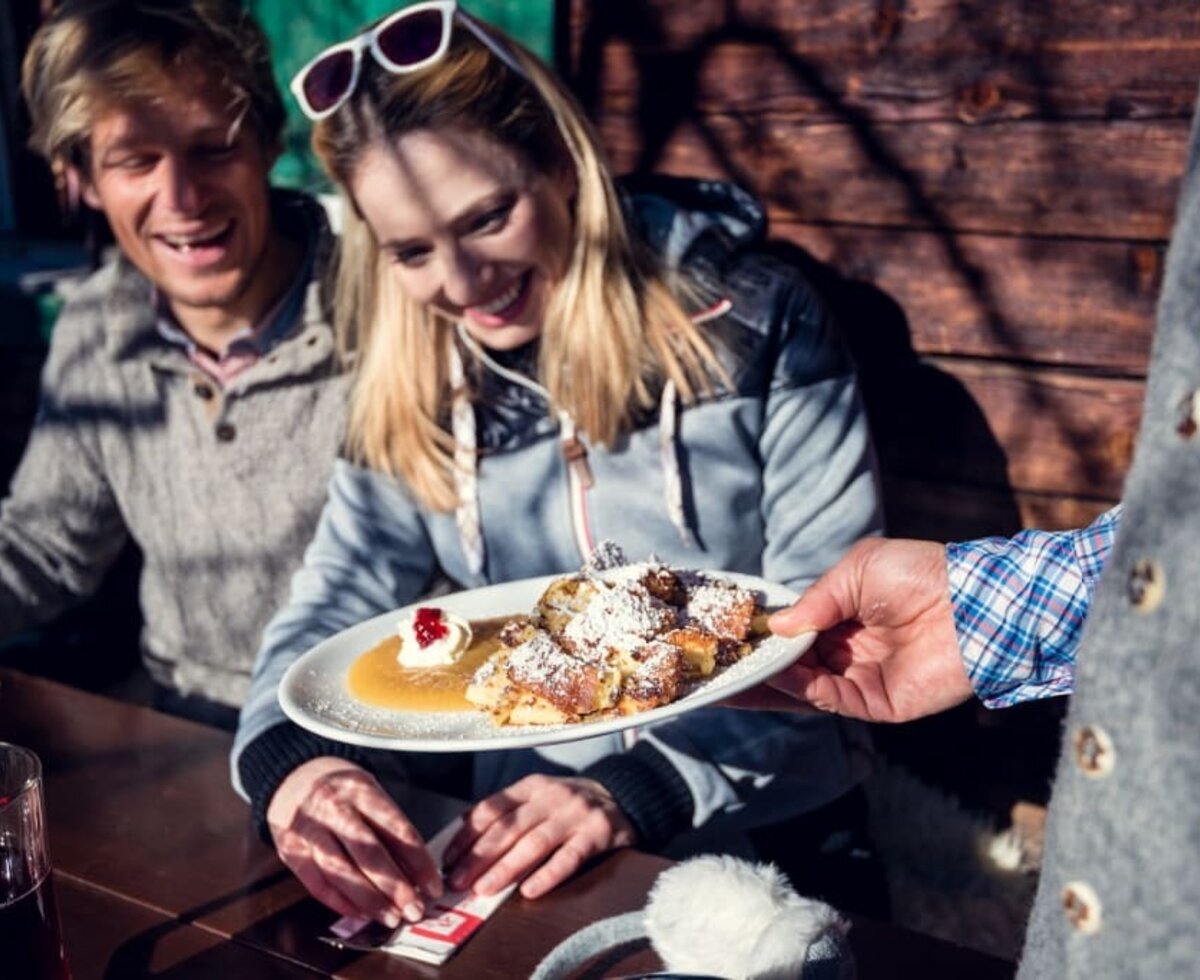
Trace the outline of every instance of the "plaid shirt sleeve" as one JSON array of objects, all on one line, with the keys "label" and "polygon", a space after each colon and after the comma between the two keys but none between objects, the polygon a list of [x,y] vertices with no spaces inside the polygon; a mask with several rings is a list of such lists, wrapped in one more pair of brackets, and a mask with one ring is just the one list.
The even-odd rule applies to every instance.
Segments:
[{"label": "plaid shirt sleeve", "polygon": [[1117,505],[1083,529],[1062,532],[1026,531],[1011,539],[997,537],[946,546],[947,564],[957,637],[966,669],[978,697],[990,708],[1006,707],[1029,700],[1067,694],[1073,690],[1075,654],[1097,582],[1110,553],[1120,520],[1121,506]]}]

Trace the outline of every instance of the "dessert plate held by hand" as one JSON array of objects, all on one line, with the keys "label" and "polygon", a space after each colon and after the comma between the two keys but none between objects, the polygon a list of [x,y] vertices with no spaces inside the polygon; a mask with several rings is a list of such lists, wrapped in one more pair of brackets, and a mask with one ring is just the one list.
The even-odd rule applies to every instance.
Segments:
[{"label": "dessert plate held by hand", "polygon": [[[657,722],[729,697],[761,682],[789,666],[813,643],[815,632],[791,638],[768,635],[755,640],[753,649],[741,659],[712,676],[693,682],[678,700],[644,711],[556,725],[497,725],[485,711],[402,711],[370,706],[349,693],[346,674],[362,654],[395,634],[397,621],[413,616],[417,605],[429,605],[428,601],[375,617],[326,639],[301,656],[286,673],[278,691],[282,708],[293,721],[312,732],[342,742],[376,748],[413,751],[481,751],[525,747],[583,739]],[[563,576],[554,575],[500,584],[438,597],[436,604],[447,612],[474,621],[527,614],[550,584]],[[761,605],[769,610],[790,604],[797,596],[792,590],[751,575],[727,572],[705,573],[758,593]]]}]

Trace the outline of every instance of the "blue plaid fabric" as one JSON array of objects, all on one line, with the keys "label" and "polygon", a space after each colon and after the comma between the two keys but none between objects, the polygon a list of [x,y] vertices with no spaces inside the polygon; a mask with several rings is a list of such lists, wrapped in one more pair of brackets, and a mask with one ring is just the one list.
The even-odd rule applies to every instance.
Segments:
[{"label": "blue plaid fabric", "polygon": [[946,546],[947,564],[959,646],[975,693],[989,708],[1005,707],[1024,701],[1071,693],[1073,688],[1075,653],[1096,585],[1112,547],[1120,519],[1120,504],[1083,529],[1061,532],[1025,531],[1010,539],[997,537]]}]

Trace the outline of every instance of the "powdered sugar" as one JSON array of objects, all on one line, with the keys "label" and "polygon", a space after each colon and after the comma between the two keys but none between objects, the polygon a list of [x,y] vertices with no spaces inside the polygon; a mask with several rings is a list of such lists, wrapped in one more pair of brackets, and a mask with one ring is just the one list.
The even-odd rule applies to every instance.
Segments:
[{"label": "powdered sugar", "polygon": [[602,655],[609,649],[630,650],[677,624],[679,615],[677,611],[654,597],[638,582],[614,585],[605,583],[591,599],[583,611],[570,620],[563,633],[564,638],[572,643],[580,656],[588,656],[590,651],[596,651]]},{"label": "powdered sugar", "polygon": [[607,571],[627,565],[628,560],[624,551],[616,542],[606,539],[598,544],[593,550],[592,554],[584,564],[583,572],[586,576]]},{"label": "powdered sugar", "polygon": [[[583,719],[611,708],[627,713],[648,710],[675,700],[685,679],[711,676],[715,668],[732,663],[750,650],[747,640],[757,596],[730,583],[675,569],[656,560],[599,572],[587,567],[578,575],[554,580],[539,598],[536,609],[519,631],[501,630],[520,644],[493,655],[508,684],[486,683],[493,674],[477,674],[466,696],[502,724],[531,718],[531,714],[519,708],[531,694],[549,703],[537,709],[546,720]],[[606,562],[618,552],[605,550]]]},{"label": "powdered sugar", "polygon": [[537,631],[528,639],[508,653],[506,662],[509,679],[552,703],[581,714],[609,706],[611,699],[602,692],[611,688],[616,679],[614,670],[603,662],[581,659],[570,655],[545,632]]},{"label": "powdered sugar", "polygon": [[687,589],[686,615],[689,623],[698,626],[723,638],[742,639],[731,631],[731,623],[740,620],[748,605],[749,594],[728,582],[706,580]]}]

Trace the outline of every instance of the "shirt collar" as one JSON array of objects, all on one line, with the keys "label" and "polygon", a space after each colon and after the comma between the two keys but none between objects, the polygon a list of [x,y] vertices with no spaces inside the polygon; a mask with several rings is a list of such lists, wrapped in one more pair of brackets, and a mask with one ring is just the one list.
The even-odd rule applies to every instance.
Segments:
[{"label": "shirt collar", "polygon": [[[262,356],[291,331],[302,309],[307,286],[312,276],[315,253],[314,243],[310,235],[304,243],[304,256],[292,281],[281,297],[266,313],[256,325],[243,328],[231,337],[223,351],[209,352],[219,361],[235,354],[250,354]],[[152,287],[152,302],[155,312],[155,324],[159,335],[169,342],[182,348],[191,356],[199,350],[199,346],[178,321],[160,290]]]},{"label": "shirt collar", "polygon": [[[186,343],[169,343],[156,327],[157,313],[152,283],[119,252],[114,262],[98,274],[104,278],[101,318],[104,326],[106,352],[116,361],[186,352]],[[259,337],[270,346],[295,329],[299,330],[304,319],[309,288],[317,284],[318,277],[323,281],[332,258],[334,242],[324,210],[317,201],[302,193],[286,189],[272,188],[272,215],[278,227],[295,240],[305,244],[306,260],[311,281],[298,287],[296,300],[299,312],[292,321],[282,311]],[[321,303],[329,302],[322,289]]]}]

